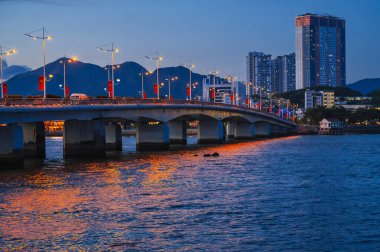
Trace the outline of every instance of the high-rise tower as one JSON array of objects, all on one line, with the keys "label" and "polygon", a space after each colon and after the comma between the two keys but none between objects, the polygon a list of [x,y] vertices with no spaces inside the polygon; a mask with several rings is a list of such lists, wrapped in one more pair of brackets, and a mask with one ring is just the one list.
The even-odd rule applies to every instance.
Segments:
[{"label": "high-rise tower", "polygon": [[345,86],[346,82],[346,70],[345,47],[345,20],[336,17],[311,14],[305,14],[296,17],[296,88],[299,89],[317,86],[332,86],[334,87]]}]

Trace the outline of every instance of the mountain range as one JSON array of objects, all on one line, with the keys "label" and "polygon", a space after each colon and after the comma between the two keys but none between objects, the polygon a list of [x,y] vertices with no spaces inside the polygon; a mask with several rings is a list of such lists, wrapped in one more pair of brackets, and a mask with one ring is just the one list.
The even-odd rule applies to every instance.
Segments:
[{"label": "mountain range", "polygon": [[[66,83],[70,88],[70,93],[84,93],[90,96],[106,96],[107,92],[103,89],[107,87],[108,74],[107,67],[112,68],[109,66],[103,67],[89,63],[77,61],[72,63],[66,63]],[[137,97],[141,97],[141,73],[149,71],[136,62],[125,62],[117,66],[114,71],[115,80],[120,79],[119,84],[115,85],[115,96]],[[168,83],[166,79],[170,77],[178,77],[178,80],[172,81],[171,86],[171,93],[174,99],[182,99],[186,98],[186,86],[189,81],[189,70],[181,66],[173,67],[159,68],[159,75],[160,83],[165,82],[164,86],[160,90],[160,95],[164,96],[168,94]],[[9,94],[14,95],[41,95],[42,91],[38,91],[38,77],[44,74],[42,67],[35,70],[17,75],[7,81]],[[46,65],[46,76],[52,74],[53,78],[47,82],[47,94],[63,96],[63,89],[58,85],[63,84],[63,64],[61,63],[64,58],[61,58]],[[144,77],[144,89],[148,97],[155,97],[153,90],[153,86],[156,81],[156,70],[150,74]],[[199,74],[192,72],[192,83],[198,82],[199,85],[193,89],[193,96],[202,94],[202,79],[208,76]]]},{"label": "mountain range", "polygon": [[16,75],[27,72],[32,70],[32,69],[26,66],[22,65],[14,65],[8,66],[7,62],[4,58],[3,63],[3,75],[4,80],[10,79],[11,78]]},{"label": "mountain range", "polygon": [[351,84],[347,85],[348,88],[358,91],[365,95],[367,95],[372,92],[376,90],[380,90],[380,78],[366,78],[368,79],[363,79]]},{"label": "mountain range", "polygon": [[[66,83],[70,88],[70,93],[84,93],[90,96],[106,96],[107,92],[103,89],[107,87],[108,74],[106,69],[111,66],[102,67],[94,64],[77,61],[75,62],[66,64]],[[7,67],[5,63],[4,75],[6,80],[8,75],[13,77],[7,81],[9,94],[26,96],[31,95],[42,95],[42,91],[38,91],[38,77],[43,75],[43,67],[33,70],[24,66],[11,66]],[[147,69],[135,62],[125,62],[117,66],[114,71],[115,79],[120,79],[119,85],[115,85],[115,96],[141,97],[141,72],[147,73]],[[168,94],[168,85],[167,78],[177,76],[178,80],[172,81],[171,88],[171,93],[174,99],[182,99],[186,98],[186,86],[189,81],[189,70],[183,66],[159,68],[159,73],[160,83],[164,82],[165,84],[160,90],[161,97]],[[65,58],[61,58],[46,65],[46,75],[52,74],[53,78],[47,82],[47,93],[53,95],[62,96],[64,90],[58,85],[63,84],[63,66],[62,62]],[[375,78],[371,79],[364,79],[345,86],[366,95],[376,90],[380,89],[380,78]],[[148,97],[155,97],[153,90],[153,86],[156,81],[156,70],[147,76],[144,76],[144,89]],[[198,82],[199,85],[193,90],[193,97],[197,95],[202,95],[202,80],[208,76],[199,74],[192,72],[192,83]]]}]

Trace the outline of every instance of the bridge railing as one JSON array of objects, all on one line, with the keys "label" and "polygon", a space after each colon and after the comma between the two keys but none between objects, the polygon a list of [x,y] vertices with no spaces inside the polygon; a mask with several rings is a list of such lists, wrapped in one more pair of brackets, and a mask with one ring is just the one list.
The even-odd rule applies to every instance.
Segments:
[{"label": "bridge railing", "polygon": [[278,119],[287,120],[272,113],[265,112],[254,108],[250,108],[246,106],[209,102],[199,101],[158,99],[149,99],[133,98],[119,97],[114,99],[108,98],[89,98],[85,99],[55,98],[24,98],[26,99],[18,98],[8,98],[0,99],[0,106],[7,107],[57,107],[64,106],[87,105],[129,105],[127,104],[136,105],[140,104],[163,105],[171,104],[184,105],[189,104],[204,106],[214,106],[222,108],[225,107],[234,108],[241,111],[254,112],[265,116],[269,116]]}]

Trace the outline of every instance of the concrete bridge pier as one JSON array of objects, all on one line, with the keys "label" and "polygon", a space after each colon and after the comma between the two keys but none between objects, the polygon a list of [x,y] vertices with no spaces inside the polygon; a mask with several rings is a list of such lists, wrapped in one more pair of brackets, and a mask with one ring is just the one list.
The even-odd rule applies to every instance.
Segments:
[{"label": "concrete bridge pier", "polygon": [[181,144],[185,145],[188,143],[187,142],[186,121],[176,120],[168,122],[169,132],[169,136],[170,144]]},{"label": "concrete bridge pier", "polygon": [[231,140],[235,139],[235,132],[236,124],[232,122],[228,122],[226,125],[226,140]]},{"label": "concrete bridge pier", "polygon": [[122,149],[122,132],[121,127],[119,124],[115,123],[109,123],[105,125],[106,148],[107,151],[121,151]]},{"label": "concrete bridge pier", "polygon": [[94,120],[69,120],[65,121],[64,126],[64,133],[63,137],[64,141],[64,157],[106,157],[106,147],[105,126],[104,122],[100,120],[96,119]]},{"label": "concrete bridge pier", "polygon": [[23,150],[24,146],[23,141],[23,130],[21,126],[15,124],[11,124],[6,126],[0,126],[0,169],[14,169],[23,168],[24,160],[24,154]]},{"label": "concrete bridge pier", "polygon": [[270,126],[271,134],[273,137],[281,135],[280,134],[280,126],[278,125],[271,124]]},{"label": "concrete bridge pier", "polygon": [[271,127],[270,123],[264,122],[257,122],[255,123],[256,131],[256,137],[259,138],[269,138],[271,135]]},{"label": "concrete bridge pier", "polygon": [[136,131],[136,150],[139,151],[165,150],[169,150],[169,127],[167,123],[157,122],[141,122],[137,124]]},{"label": "concrete bridge pier", "polygon": [[43,122],[38,122],[34,123],[25,123],[21,124],[23,131],[24,156],[27,157],[34,157],[43,159],[46,157],[45,136],[45,127]]},{"label": "concrete bridge pier", "polygon": [[201,144],[215,144],[222,143],[224,139],[224,128],[223,123],[221,120],[211,119],[201,119],[200,121],[199,119],[198,134],[198,143]]},{"label": "concrete bridge pier", "polygon": [[236,140],[250,140],[255,138],[256,130],[256,128],[254,124],[246,122],[242,123],[236,123],[235,127],[235,131],[234,135]]},{"label": "concrete bridge pier", "polygon": [[288,129],[285,127],[280,126],[279,129],[279,134],[283,136],[289,135],[288,134]]}]

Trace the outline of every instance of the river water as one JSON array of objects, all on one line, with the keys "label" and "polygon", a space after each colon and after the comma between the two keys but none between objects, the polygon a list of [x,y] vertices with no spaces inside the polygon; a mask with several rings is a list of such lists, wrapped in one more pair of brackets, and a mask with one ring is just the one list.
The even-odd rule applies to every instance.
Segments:
[{"label": "river water", "polygon": [[[138,250],[187,251],[199,250],[222,251],[380,251],[380,135],[345,135],[341,136],[301,136],[216,146],[199,147],[194,145],[168,152],[152,153],[135,153],[135,138],[123,137],[123,153],[109,153],[107,160],[62,160],[62,138],[49,138],[47,142],[47,159],[40,162],[27,159],[25,170],[0,172],[0,250],[134,251]],[[219,157],[203,157],[204,153],[215,152],[221,153]],[[189,143],[195,143],[196,138],[189,138]]]}]

